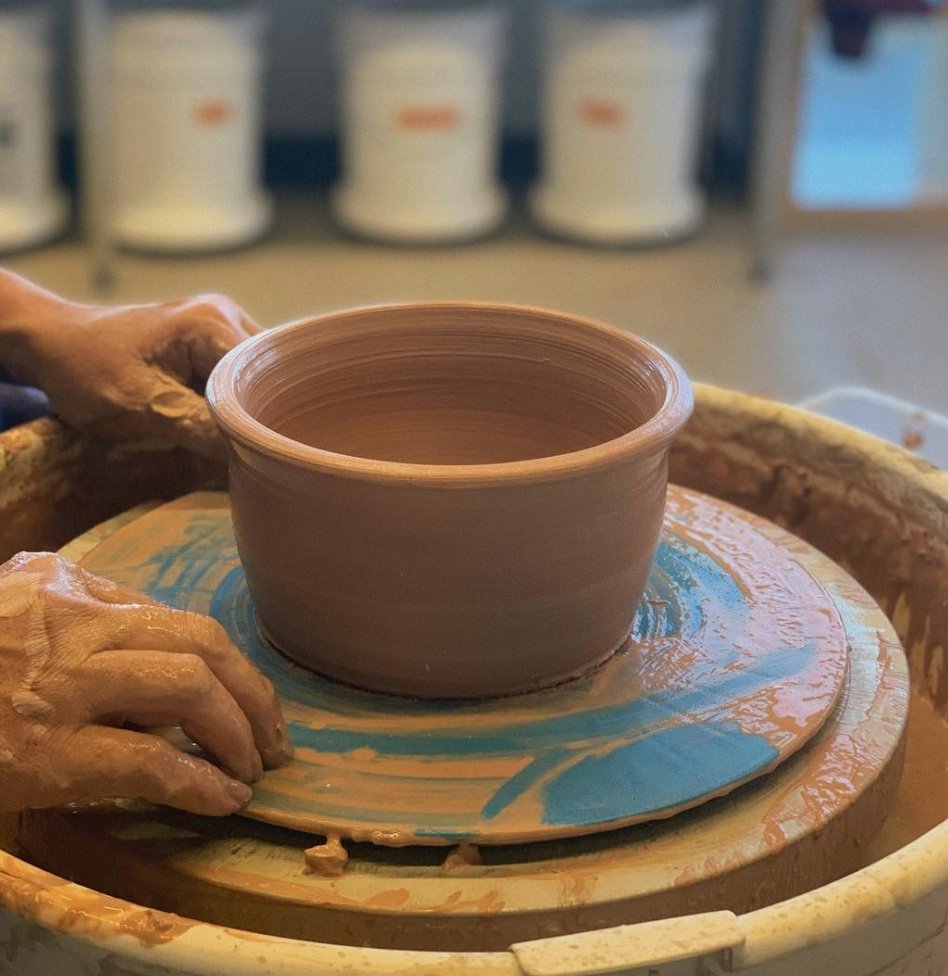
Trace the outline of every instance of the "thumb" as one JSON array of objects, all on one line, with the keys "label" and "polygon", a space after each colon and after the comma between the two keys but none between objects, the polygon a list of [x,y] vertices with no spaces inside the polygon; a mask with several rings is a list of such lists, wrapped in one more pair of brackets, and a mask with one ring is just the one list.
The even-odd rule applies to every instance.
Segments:
[{"label": "thumb", "polygon": [[237,304],[221,296],[198,296],[177,304],[170,332],[163,351],[157,351],[157,360],[167,359],[161,364],[177,375],[173,362],[186,361],[189,375],[180,375],[181,379],[194,385],[203,384],[220,358],[236,345],[261,329]]},{"label": "thumb", "polygon": [[214,460],[223,460],[226,454],[224,442],[211,415],[204,397],[165,373],[159,371],[154,377],[155,387],[149,401],[146,414],[142,417],[143,435],[155,437]]}]

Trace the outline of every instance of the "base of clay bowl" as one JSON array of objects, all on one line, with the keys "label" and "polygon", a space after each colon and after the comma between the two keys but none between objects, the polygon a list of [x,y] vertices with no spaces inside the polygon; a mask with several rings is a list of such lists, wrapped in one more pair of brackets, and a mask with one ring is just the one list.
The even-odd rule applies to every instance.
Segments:
[{"label": "base of clay bowl", "polygon": [[399,690],[398,680],[389,682],[383,687],[372,687],[375,682],[366,684],[362,673],[354,670],[351,679],[340,676],[338,669],[336,674],[324,672],[311,664],[312,652],[297,652],[280,644],[269,631],[258,613],[254,613],[254,620],[259,637],[271,647],[289,660],[354,691],[364,691],[408,699],[435,699],[460,702],[475,699],[479,700],[512,697],[530,693],[554,689],[589,676],[607,664],[631,640],[628,634],[612,649],[580,671],[572,670],[562,675],[552,676],[544,683],[537,683],[528,688],[521,688],[508,692],[494,692],[474,695],[466,688],[454,694],[423,694],[424,684],[412,683],[410,690]]},{"label": "base of clay bowl", "polygon": [[210,406],[229,444],[234,530],[251,594],[270,641],[299,663],[348,684],[377,691],[424,698],[473,698],[517,694],[569,680],[606,659],[626,639],[659,538],[665,500],[668,446],[691,412],[690,383],[673,360],[639,338],[575,316],[515,306],[437,303],[366,308],[318,317],[255,336],[224,357],[207,385]]}]

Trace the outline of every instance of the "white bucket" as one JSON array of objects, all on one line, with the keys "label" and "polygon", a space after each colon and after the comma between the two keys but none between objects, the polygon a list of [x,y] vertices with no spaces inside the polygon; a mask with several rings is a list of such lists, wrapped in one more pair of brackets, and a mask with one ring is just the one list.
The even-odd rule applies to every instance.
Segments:
[{"label": "white bucket", "polygon": [[498,96],[503,12],[487,3],[453,3],[423,9],[418,5],[384,7],[379,4],[355,5],[344,12],[342,23],[343,180],[332,201],[339,224],[360,235],[403,242],[437,242],[477,237],[494,229],[503,219],[506,199],[496,182],[498,135]]},{"label": "white bucket", "polygon": [[535,221],[553,233],[594,243],[611,244],[645,242],[686,235],[697,227],[703,212],[703,199],[695,184],[704,73],[707,67],[713,18],[709,2],[665,4],[628,0],[615,2],[563,0],[552,7],[547,27],[541,133],[541,179],[530,200]]},{"label": "white bucket", "polygon": [[51,95],[51,60],[48,48],[46,11],[39,5],[0,12],[0,250],[15,250],[44,242],[59,233],[65,224],[67,210],[64,197],[56,185],[54,166],[55,121]]},{"label": "white bucket", "polygon": [[117,16],[112,29],[115,205],[112,232],[119,243],[151,251],[195,252],[235,246],[257,238],[271,222],[271,204],[259,187],[262,139],[261,124],[262,20],[256,8],[217,11],[173,10],[128,13]]}]

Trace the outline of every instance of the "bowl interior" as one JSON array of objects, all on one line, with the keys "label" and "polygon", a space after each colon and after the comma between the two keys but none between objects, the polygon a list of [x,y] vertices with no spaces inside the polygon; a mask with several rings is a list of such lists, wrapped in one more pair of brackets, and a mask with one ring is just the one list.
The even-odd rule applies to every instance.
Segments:
[{"label": "bowl interior", "polygon": [[443,465],[487,464],[552,457],[599,445],[634,430],[656,415],[668,398],[668,383],[654,350],[634,337],[563,317],[525,310],[421,307],[367,309],[293,326],[268,334],[246,363],[237,392],[242,407],[261,424],[295,441],[333,453],[374,460]]}]

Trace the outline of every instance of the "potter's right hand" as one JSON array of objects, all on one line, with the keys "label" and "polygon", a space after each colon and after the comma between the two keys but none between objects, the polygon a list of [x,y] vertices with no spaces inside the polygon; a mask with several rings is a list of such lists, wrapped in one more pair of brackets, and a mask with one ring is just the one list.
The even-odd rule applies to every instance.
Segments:
[{"label": "potter's right hand", "polygon": [[[0,812],[112,797],[141,798],[201,814],[222,815],[236,812],[250,800],[249,783],[293,753],[273,688],[229,642],[222,628],[208,617],[172,609],[89,573],[50,553],[19,554],[0,567]],[[158,736],[122,727],[129,722],[141,727],[177,725],[224,768],[181,751]]]}]

